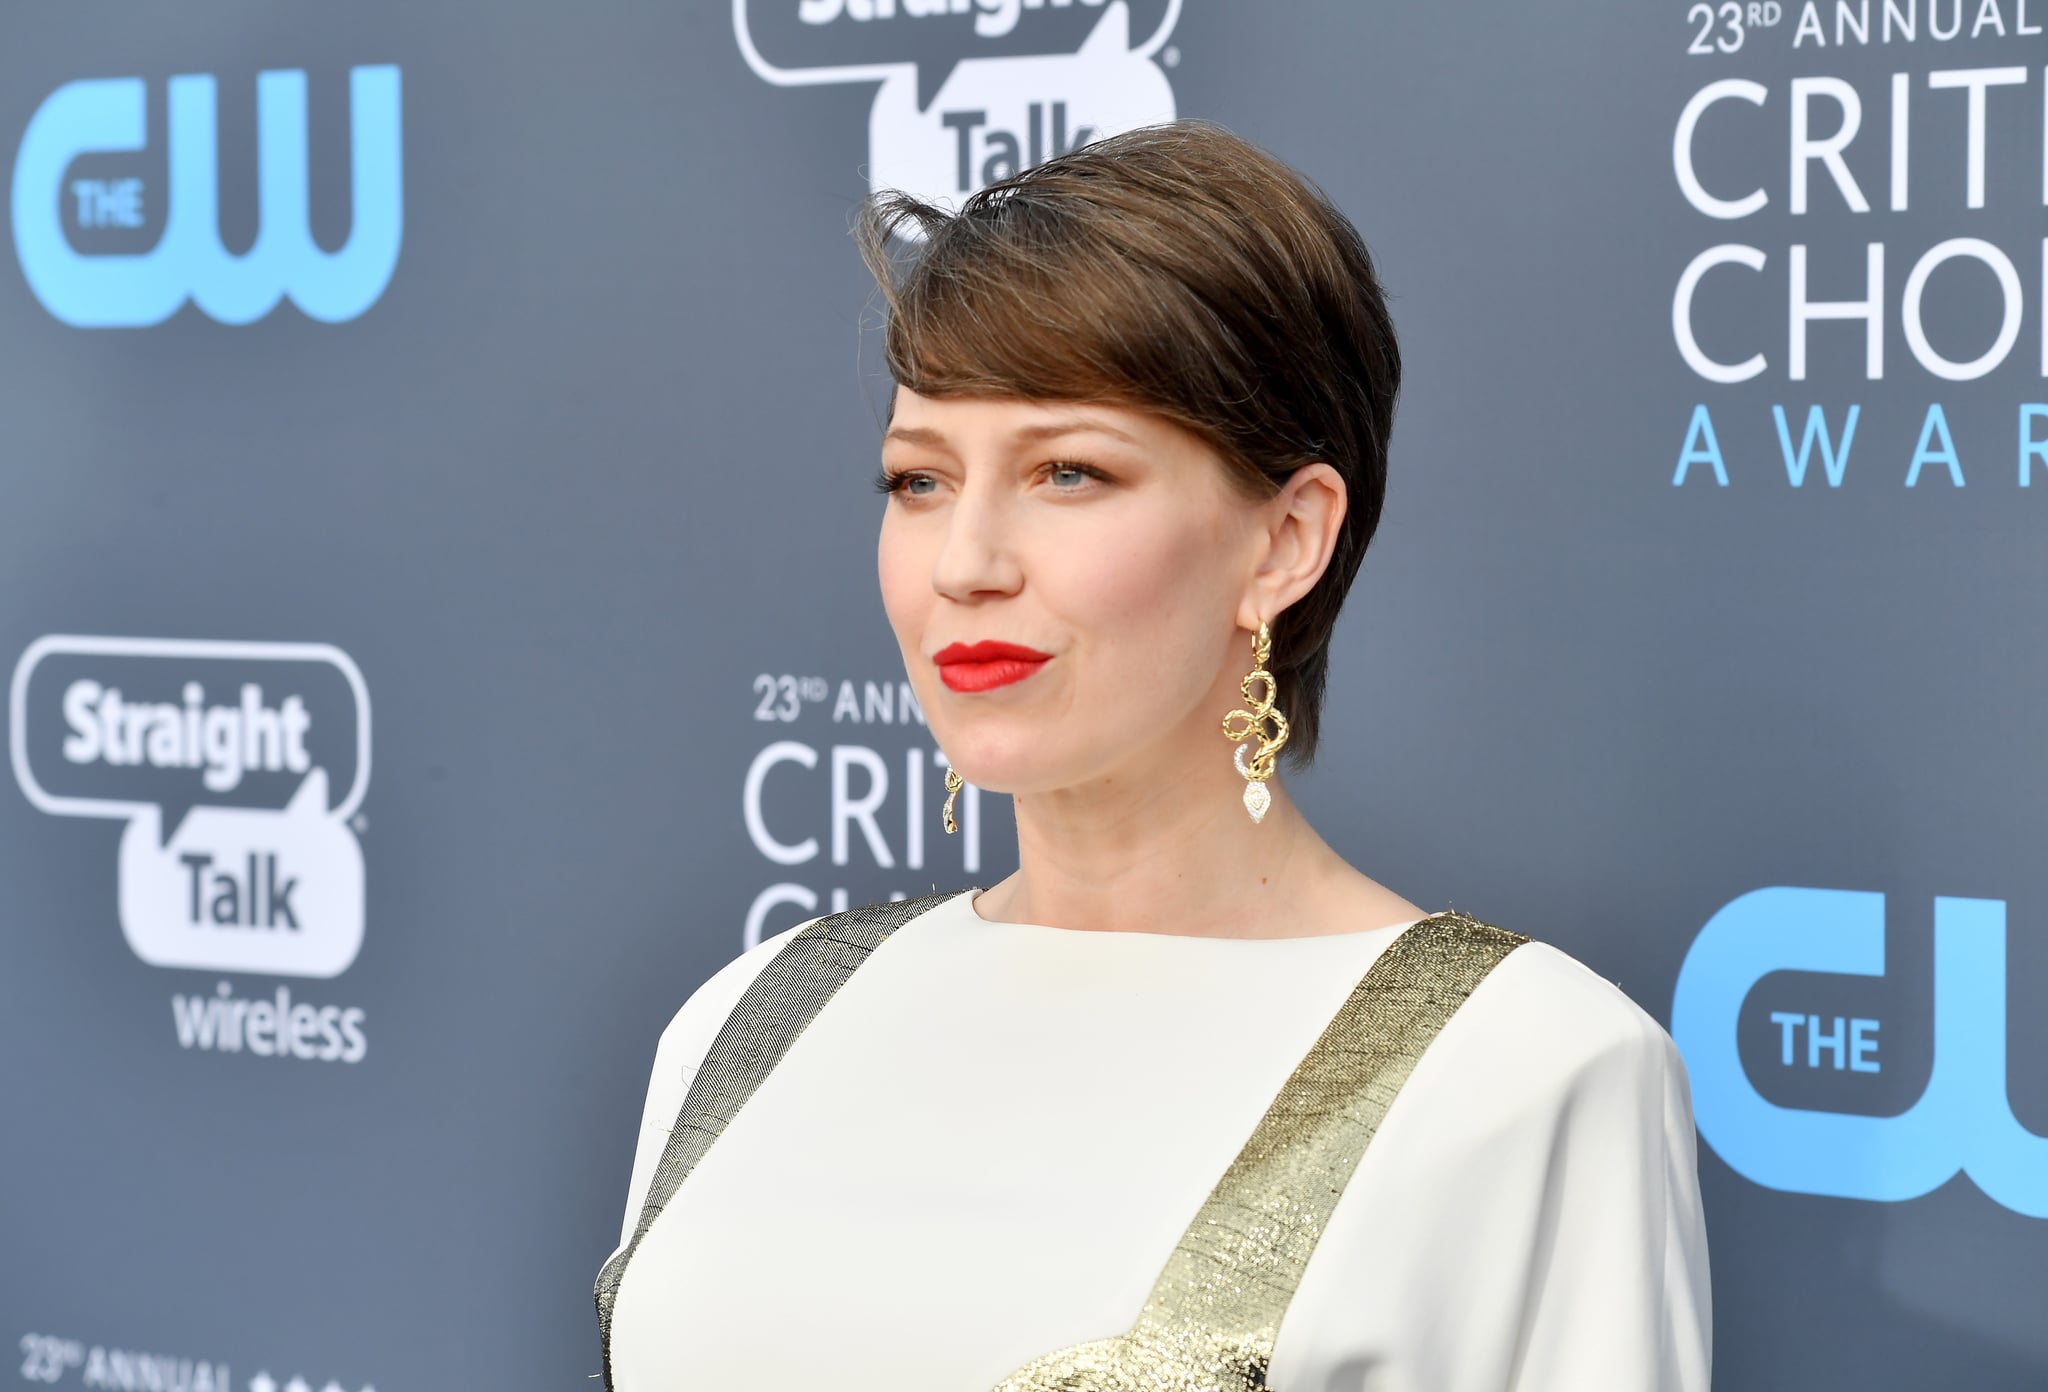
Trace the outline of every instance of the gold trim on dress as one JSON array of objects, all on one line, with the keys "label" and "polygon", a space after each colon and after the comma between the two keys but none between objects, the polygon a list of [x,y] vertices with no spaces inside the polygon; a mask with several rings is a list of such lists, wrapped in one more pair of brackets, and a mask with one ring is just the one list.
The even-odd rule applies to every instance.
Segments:
[{"label": "gold trim on dress", "polygon": [[1423,1051],[1482,979],[1526,938],[1451,911],[1413,923],[1382,952],[1296,1067],[1177,1245],[1130,1332],[1042,1355],[1001,1382],[993,1392],[1245,1392],[1266,1388],[1277,1331],[1339,1197]]},{"label": "gold trim on dress", "polygon": [[[1004,1379],[992,1392],[1248,1392],[1268,1388],[1267,1375],[1280,1323],[1340,1195],[1422,1052],[1489,971],[1527,938],[1449,911],[1409,925],[1374,961],[1289,1077],[1176,1246],[1131,1331],[1043,1355]],[[654,1221],[695,1166],[803,1030],[851,975],[898,926],[954,896],[946,894],[875,905],[828,916],[793,937],[749,984],[705,1054],[657,1165],[632,1238],[599,1272],[595,1291],[606,1392],[612,1388],[610,1354],[613,1309],[626,1266]]]}]

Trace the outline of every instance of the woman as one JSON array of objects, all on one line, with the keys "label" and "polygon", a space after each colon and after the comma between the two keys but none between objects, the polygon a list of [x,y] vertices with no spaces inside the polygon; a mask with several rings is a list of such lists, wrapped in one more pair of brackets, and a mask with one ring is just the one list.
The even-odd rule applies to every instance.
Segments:
[{"label": "woman", "polygon": [[[883,447],[880,589],[912,684],[957,775],[1015,796],[1020,870],[997,885],[818,919],[760,943],[692,994],[659,1043],[620,1247],[598,1280],[608,1386],[629,1392],[690,1388],[1136,1391],[1140,1389],[1706,1389],[1710,1299],[1686,1074],[1667,1034],[1619,990],[1559,951],[1454,913],[1430,914],[1346,864],[1311,828],[1275,774],[1279,754],[1306,760],[1318,736],[1330,630],[1380,514],[1400,358],[1370,257],[1344,216],[1287,167],[1215,127],[1185,121],[1099,141],[976,194],[955,217],[897,194],[870,201],[860,231],[891,307],[886,353],[897,387]],[[923,247],[899,266],[890,238],[906,231]]]}]

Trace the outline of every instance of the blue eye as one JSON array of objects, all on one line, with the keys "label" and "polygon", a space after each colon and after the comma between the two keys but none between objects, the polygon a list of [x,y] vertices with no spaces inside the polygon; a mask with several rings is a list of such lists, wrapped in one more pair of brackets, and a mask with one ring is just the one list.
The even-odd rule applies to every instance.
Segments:
[{"label": "blue eye", "polygon": [[1096,470],[1084,465],[1069,463],[1055,463],[1048,467],[1047,475],[1059,491],[1072,491],[1083,483],[1103,477]]},{"label": "blue eye", "polygon": [[925,496],[936,487],[936,481],[930,475],[910,471],[894,472],[884,469],[876,476],[875,485],[878,491],[886,495],[903,494],[910,496]]}]

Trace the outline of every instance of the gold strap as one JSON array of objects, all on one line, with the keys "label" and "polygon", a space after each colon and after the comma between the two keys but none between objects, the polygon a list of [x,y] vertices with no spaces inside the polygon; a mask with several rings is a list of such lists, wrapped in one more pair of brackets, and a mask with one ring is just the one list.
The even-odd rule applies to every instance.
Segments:
[{"label": "gold strap", "polygon": [[610,1352],[613,1309],[625,1269],[647,1231],[698,1162],[806,1027],[858,967],[903,923],[954,896],[938,894],[849,910],[818,920],[782,946],[749,984],[713,1040],[689,1088],[652,1178],[631,1240],[601,1268],[594,1291],[601,1342],[603,1383],[608,1392],[612,1387]]},{"label": "gold strap", "polygon": [[993,1392],[1245,1392],[1265,1388],[1278,1328],[1339,1197],[1392,1103],[1430,1042],[1485,976],[1526,938],[1453,912],[1429,917],[1410,926],[1376,959],[1288,1079],[1175,1248],[1130,1332],[1037,1358],[1001,1382]]}]

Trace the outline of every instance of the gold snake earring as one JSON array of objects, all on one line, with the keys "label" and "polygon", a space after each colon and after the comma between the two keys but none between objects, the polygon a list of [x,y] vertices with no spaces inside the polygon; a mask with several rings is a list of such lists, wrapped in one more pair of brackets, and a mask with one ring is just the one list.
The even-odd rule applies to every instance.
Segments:
[{"label": "gold snake earring", "polygon": [[946,771],[944,782],[947,794],[942,807],[942,824],[946,834],[954,834],[959,830],[955,815],[955,800],[965,781],[958,772],[949,765]]},{"label": "gold snake earring", "polygon": [[[1247,781],[1243,796],[1244,805],[1255,825],[1261,821],[1272,801],[1266,782],[1274,773],[1277,754],[1288,740],[1289,726],[1283,714],[1276,709],[1277,683],[1265,666],[1270,657],[1271,636],[1268,624],[1262,620],[1253,643],[1253,669],[1239,685],[1247,707],[1232,710],[1223,717],[1223,734],[1237,746],[1232,757],[1235,767]],[[1255,750],[1245,742],[1257,739]]]}]

